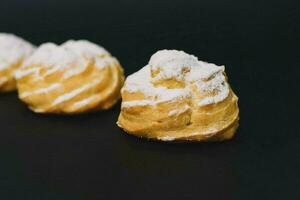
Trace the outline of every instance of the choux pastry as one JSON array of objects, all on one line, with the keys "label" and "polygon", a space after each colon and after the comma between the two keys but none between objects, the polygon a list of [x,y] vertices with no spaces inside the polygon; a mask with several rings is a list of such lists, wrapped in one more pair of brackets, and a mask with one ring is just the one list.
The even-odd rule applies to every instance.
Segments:
[{"label": "choux pastry", "polygon": [[16,82],[14,78],[14,73],[16,69],[20,67],[28,56],[33,53],[34,47],[34,46],[22,39],[12,34],[4,33],[0,33],[0,92],[7,92],[12,91],[16,89]]},{"label": "choux pastry", "polygon": [[182,51],[172,50],[161,50],[154,54],[147,65],[127,78],[121,92],[122,97],[121,112],[117,124],[128,133],[137,136],[152,139],[166,141],[220,141],[232,138],[235,133],[238,126],[239,114],[238,99],[228,84],[224,66],[219,66],[201,61],[196,57],[188,54]]},{"label": "choux pastry", "polygon": [[32,111],[39,113],[52,113],[71,114],[97,110],[102,109],[107,109],[114,105],[120,97],[120,90],[123,84],[124,80],[123,70],[117,59],[113,57],[103,48],[88,41],[83,40],[75,41],[71,40],[59,46],[52,43],[47,43],[40,46],[34,53],[15,74],[19,94],[19,98],[27,104]]}]

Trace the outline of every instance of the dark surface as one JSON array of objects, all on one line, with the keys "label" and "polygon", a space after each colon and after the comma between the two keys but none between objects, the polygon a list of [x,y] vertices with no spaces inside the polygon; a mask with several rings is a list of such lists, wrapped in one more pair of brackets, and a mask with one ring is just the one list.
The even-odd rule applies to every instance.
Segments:
[{"label": "dark surface", "polygon": [[299,20],[300,6],[299,1],[260,1],[222,0],[185,1],[173,0],[160,2],[135,0],[121,1],[81,1],[0,0],[0,31],[15,33],[38,45],[47,41],[60,43],[71,38],[78,39],[83,38],[101,44],[120,60],[128,75],[145,65],[156,50],[167,48],[181,49],[196,55],[201,59],[220,64],[224,64],[232,86],[240,99],[240,127],[233,141],[217,143],[167,144],[142,140],[124,134],[115,124],[119,112],[120,104],[108,111],[78,116],[52,116],[33,114],[17,98],[15,93],[1,94],[0,103],[0,199],[26,200],[87,199],[216,199],[300,199],[299,102],[299,46]]}]

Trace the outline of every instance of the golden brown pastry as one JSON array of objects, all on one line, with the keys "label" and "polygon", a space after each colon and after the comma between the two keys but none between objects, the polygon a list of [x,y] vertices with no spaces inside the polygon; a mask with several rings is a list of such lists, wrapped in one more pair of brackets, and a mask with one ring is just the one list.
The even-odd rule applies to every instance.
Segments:
[{"label": "golden brown pastry", "polygon": [[14,73],[16,69],[20,67],[26,58],[31,55],[34,49],[33,45],[32,45],[24,40],[12,34],[2,33],[0,33],[0,92],[8,92],[16,89],[16,83],[14,77]]},{"label": "golden brown pastry", "polygon": [[16,73],[17,85],[20,99],[28,104],[29,108],[35,112],[42,113],[62,113],[66,114],[79,113],[101,109],[107,109],[114,105],[120,97],[120,90],[124,81],[123,70],[116,58],[112,57],[104,48],[90,42],[84,40],[74,41],[71,40],[59,46],[52,43],[48,43],[41,45]]},{"label": "golden brown pastry", "polygon": [[127,77],[124,86],[121,91],[122,99],[121,112],[117,124],[127,132],[136,136],[165,141],[181,140],[200,141],[218,141],[232,138],[238,126],[239,112],[237,103],[238,99],[227,82],[224,67],[200,61],[195,56],[187,54],[183,51],[171,50],[162,50],[154,54],[147,65],[137,72]]}]

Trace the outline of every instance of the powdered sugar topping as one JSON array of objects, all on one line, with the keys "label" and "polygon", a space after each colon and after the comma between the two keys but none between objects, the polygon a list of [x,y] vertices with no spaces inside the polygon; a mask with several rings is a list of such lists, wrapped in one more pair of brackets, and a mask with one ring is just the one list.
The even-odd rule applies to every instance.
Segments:
[{"label": "powdered sugar topping", "polygon": [[15,64],[23,64],[19,62],[21,62],[25,59],[33,52],[34,48],[34,46],[28,42],[19,37],[16,36],[12,34],[4,33],[0,33],[0,71],[6,69]]},{"label": "powdered sugar topping", "polygon": [[[125,84],[122,90],[130,93],[139,92],[143,93],[146,97],[146,100],[140,101],[137,100],[133,101],[127,101],[122,103],[122,107],[126,107],[142,105],[154,105],[161,102],[171,101],[182,98],[195,98],[200,95],[204,97],[198,100],[198,106],[202,106],[223,101],[229,94],[229,86],[224,75],[225,66],[218,66],[207,62],[199,61],[197,57],[188,54],[182,51],[172,50],[162,50],[154,54],[151,58],[148,65],[147,65],[137,72],[127,77]],[[183,81],[185,86],[181,88],[167,88],[163,86],[153,86],[153,81],[167,80],[169,79]],[[195,94],[191,86],[196,85],[199,95]],[[156,74],[153,76],[153,71]]]},{"label": "powdered sugar topping", "polygon": [[100,69],[109,66],[115,60],[110,55],[104,48],[85,40],[73,41],[75,40],[70,40],[61,45],[57,45],[53,43],[46,43],[41,45],[30,58],[26,60],[24,64],[22,69],[16,73],[16,79],[21,78],[25,75],[29,75],[22,72],[27,71],[26,67],[42,66],[46,68],[46,73],[45,71],[44,76],[50,75],[58,71],[64,71],[64,77],[65,79],[81,73],[91,64]]},{"label": "powdered sugar topping", "polygon": [[198,66],[198,60],[195,56],[187,54],[186,53],[182,51],[172,50],[161,50],[156,53],[150,58],[149,65],[153,71],[159,70],[159,73],[154,78],[154,80],[174,78],[178,80],[183,80],[184,76],[183,70],[190,70],[191,67]]}]

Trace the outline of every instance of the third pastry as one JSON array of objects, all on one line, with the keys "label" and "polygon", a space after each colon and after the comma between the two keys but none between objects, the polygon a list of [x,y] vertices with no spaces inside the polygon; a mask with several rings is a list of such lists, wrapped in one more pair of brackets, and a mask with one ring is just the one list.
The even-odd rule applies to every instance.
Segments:
[{"label": "third pastry", "polygon": [[26,59],[31,55],[34,50],[34,46],[28,42],[19,37],[16,36],[12,34],[4,33],[0,33],[0,92],[8,92],[16,89],[16,82],[14,78],[14,74],[16,69],[20,68]]}]

